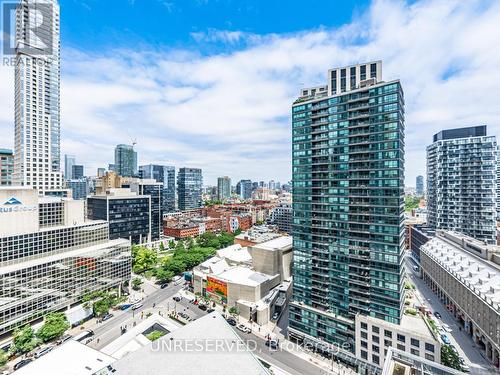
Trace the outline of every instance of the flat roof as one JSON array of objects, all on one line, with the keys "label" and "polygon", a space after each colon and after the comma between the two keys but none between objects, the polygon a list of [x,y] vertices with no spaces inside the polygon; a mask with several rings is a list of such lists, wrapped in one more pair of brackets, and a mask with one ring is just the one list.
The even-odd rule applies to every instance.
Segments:
[{"label": "flat roof", "polygon": [[421,247],[421,252],[423,252],[441,266],[453,275],[467,288],[477,294],[484,300],[498,311],[500,307],[500,269],[487,261],[439,237],[434,237]]},{"label": "flat roof", "polygon": [[42,374],[61,375],[88,375],[96,373],[112,363],[115,359],[107,355],[74,340],[68,340],[67,342],[22,368],[15,372],[16,375],[38,375]]},{"label": "flat roof", "polygon": [[112,370],[108,370],[108,374],[121,375],[133,375],[145,373],[149,375],[178,374],[207,374],[230,375],[236,373],[248,375],[266,375],[270,374],[248,348],[243,340],[237,335],[233,329],[218,312],[213,312],[179,329],[164,336],[152,343],[128,355],[112,364]]},{"label": "flat roof", "polygon": [[225,271],[216,276],[217,278],[222,279],[229,282],[251,286],[257,286],[270,279],[271,277],[262,273],[257,272],[249,268],[244,267],[236,266]]},{"label": "flat roof", "polygon": [[222,249],[217,250],[217,254],[219,257],[228,259],[235,262],[251,262],[252,258],[246,247],[243,247],[239,244],[234,244]]},{"label": "flat roof", "polygon": [[259,244],[254,246],[262,249],[274,251],[278,250],[282,250],[292,246],[293,240],[292,236],[282,236]]}]

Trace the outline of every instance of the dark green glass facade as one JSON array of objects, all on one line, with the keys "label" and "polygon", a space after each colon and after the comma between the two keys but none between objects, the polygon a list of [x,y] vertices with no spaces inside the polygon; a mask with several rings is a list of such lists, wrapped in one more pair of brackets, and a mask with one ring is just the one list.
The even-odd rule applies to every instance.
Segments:
[{"label": "dark green glass facade", "polygon": [[402,278],[402,258],[404,247],[403,207],[404,203],[404,95],[399,81],[383,83],[333,96],[305,101],[297,100],[292,107],[293,135],[293,224],[294,259],[293,272],[294,281],[293,298],[290,308],[290,334],[303,335],[329,343],[348,344],[346,351],[354,352],[354,318],[357,313],[373,316],[393,323],[400,323],[403,299]]}]

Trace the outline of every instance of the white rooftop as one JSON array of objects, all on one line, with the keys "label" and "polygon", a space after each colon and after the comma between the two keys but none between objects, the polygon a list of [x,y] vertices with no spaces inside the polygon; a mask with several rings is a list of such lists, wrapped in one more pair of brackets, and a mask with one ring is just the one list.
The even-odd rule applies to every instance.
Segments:
[{"label": "white rooftop", "polygon": [[293,240],[292,236],[282,236],[259,244],[254,246],[262,249],[269,250],[273,251],[286,249],[292,247]]},{"label": "white rooftop", "polygon": [[239,244],[234,244],[222,249],[217,250],[217,254],[220,258],[224,258],[230,261],[237,263],[248,263],[252,261],[252,258],[246,247],[243,247]]},{"label": "white rooftop", "polygon": [[270,279],[272,279],[269,276],[262,273],[257,272],[249,268],[245,267],[236,266],[225,271],[218,275],[218,278],[232,283],[245,285],[250,286],[257,286]]},{"label": "white rooftop", "polygon": [[232,328],[218,312],[213,312],[169,334],[115,362],[112,366],[113,370],[107,373],[117,375],[133,375],[146,373],[150,375],[178,374],[189,375],[209,374],[226,375],[240,374],[251,375],[265,375],[270,374],[248,348]]},{"label": "white rooftop", "polygon": [[93,374],[111,364],[115,359],[92,348],[73,340],[67,342],[15,372],[16,375],[39,375],[43,374],[60,375],[88,375]]},{"label": "white rooftop", "polygon": [[230,268],[225,259],[222,259],[216,256],[210,258],[199,265],[195,270],[199,270],[204,272],[205,273],[211,273],[215,275],[217,275]]},{"label": "white rooftop", "polygon": [[422,251],[450,272],[468,288],[478,294],[496,309],[498,310],[500,305],[500,269],[493,264],[473,255],[467,251],[444,240],[438,237],[434,237],[420,248]]}]

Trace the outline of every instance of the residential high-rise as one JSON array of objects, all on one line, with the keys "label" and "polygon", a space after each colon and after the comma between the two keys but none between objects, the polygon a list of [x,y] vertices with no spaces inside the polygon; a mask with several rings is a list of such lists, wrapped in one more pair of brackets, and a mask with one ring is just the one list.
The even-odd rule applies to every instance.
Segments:
[{"label": "residential high-rise", "polygon": [[180,168],[177,178],[178,207],[181,211],[202,207],[202,170],[195,168]]},{"label": "residential high-rise", "polygon": [[0,185],[12,185],[12,181],[14,166],[14,158],[12,150],[8,149],[0,149]]},{"label": "residential high-rise", "polygon": [[428,224],[431,229],[453,230],[489,243],[496,243],[496,156],[497,148],[495,136],[488,136],[486,126],[476,126],[463,128],[444,130],[434,135],[433,143],[427,147],[427,194]]},{"label": "residential high-rise", "polygon": [[217,182],[217,199],[221,201],[228,200],[231,196],[231,179],[227,176],[223,176],[225,177],[218,177]]},{"label": "residential high-rise", "polygon": [[66,183],[67,187],[72,190],[72,198],[76,200],[85,199],[89,195],[90,191],[90,187],[89,180],[85,178],[81,178],[79,179],[75,179],[67,180]]},{"label": "residential high-rise", "polygon": [[120,176],[125,177],[134,177],[138,175],[137,164],[137,153],[134,149],[132,145],[118,144],[115,149],[115,158],[114,169]]},{"label": "residential high-rise", "polygon": [[104,168],[97,168],[97,177],[103,177],[105,175],[106,171],[106,169]]},{"label": "residential high-rise", "polygon": [[422,196],[424,193],[424,179],[422,175],[420,175],[416,177],[416,193],[418,196]]},{"label": "residential high-rise", "polygon": [[402,260],[404,248],[404,102],[403,91],[399,80],[382,81],[382,63],[378,61],[329,70],[327,86],[301,90],[301,96],[292,104],[293,152],[292,158],[293,188],[293,217],[292,232],[294,245],[293,294],[289,307],[290,315],[289,333],[292,338],[302,341],[341,345],[341,349],[333,354],[347,361],[352,360],[355,352],[355,314],[368,315],[391,323],[400,324],[404,295],[402,285],[403,277]]},{"label": "residential high-rise", "polygon": [[65,165],[64,170],[64,178],[68,180],[69,179],[73,179],[73,165],[75,165],[76,161],[76,159],[74,155],[67,155],[67,153],[64,157],[64,161]]},{"label": "residential high-rise", "polygon": [[241,199],[246,200],[251,199],[252,195],[252,190],[253,186],[251,180],[240,180],[237,184],[237,190],[236,188],[237,193]]},{"label": "residential high-rise", "polygon": [[[60,161],[60,24],[59,4],[56,0],[49,1],[39,5],[37,0],[21,0],[16,11],[16,56],[15,79],[15,144],[13,184],[27,186],[38,189],[39,195],[45,195],[45,191],[62,189],[62,177]],[[34,33],[29,29],[38,24],[37,35],[43,35],[43,39],[30,36]],[[32,11],[35,4],[39,11]],[[44,18],[41,23],[40,14]]]},{"label": "residential high-rise", "polygon": [[140,166],[139,170],[141,178],[148,179],[153,179],[159,182],[163,183],[163,199],[162,208],[164,213],[172,212],[175,211],[175,167],[173,166],[157,165],[152,164]]},{"label": "residential high-rise", "polygon": [[80,179],[84,177],[84,166],[82,165],[76,165],[76,164],[72,166],[72,179]]}]

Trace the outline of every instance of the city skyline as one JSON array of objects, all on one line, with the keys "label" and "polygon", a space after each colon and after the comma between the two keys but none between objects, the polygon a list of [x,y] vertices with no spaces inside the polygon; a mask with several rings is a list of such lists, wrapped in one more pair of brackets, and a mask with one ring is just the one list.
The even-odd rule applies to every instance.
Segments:
[{"label": "city skyline", "polygon": [[[404,86],[407,111],[406,184],[413,187],[416,175],[425,175],[425,148],[438,130],[487,124],[492,135],[500,136],[500,111],[495,110],[497,77],[495,73],[500,57],[488,53],[489,46],[499,41],[494,27],[500,18],[500,5],[483,2],[474,4],[419,2],[409,5],[387,1],[378,1],[355,8],[346,6],[341,9],[342,16],[335,17],[328,23],[319,16],[317,27],[312,27],[310,12],[303,23],[296,21],[278,27],[270,34],[269,18],[263,18],[262,25],[242,23],[235,19],[235,25],[204,24],[189,33],[184,30],[173,36],[171,45],[162,34],[156,44],[151,42],[146,26],[134,29],[133,47],[111,32],[106,46],[99,45],[96,34],[89,37],[67,29],[69,23],[79,30],[86,21],[79,21],[73,16],[82,4],[63,1],[62,36],[66,46],[62,49],[61,108],[61,154],[71,153],[91,172],[112,162],[114,146],[120,143],[130,144],[136,138],[140,165],[150,163],[202,168],[206,181],[213,181],[223,173],[235,181],[246,179],[290,181],[290,116],[289,105],[305,83],[318,84],[325,81],[325,69],[362,61],[383,59],[385,79],[400,78]],[[13,148],[13,66],[1,65],[0,79],[7,83],[0,88],[0,129],[5,136],[3,148]],[[102,13],[101,4],[92,4],[86,17]],[[120,11],[131,12],[137,5],[131,2]],[[437,47],[448,43],[457,47],[444,51]],[[299,12],[300,8],[292,4],[288,13]],[[182,5],[176,4],[173,12],[181,13]],[[213,10],[217,6],[205,4],[200,6]],[[110,22],[109,27],[119,30],[119,25]],[[472,101],[477,104],[473,108],[465,104]],[[424,55],[425,59],[416,61],[414,57]],[[490,56],[481,61],[474,56]],[[419,26],[418,37],[412,30]],[[491,95],[481,95],[490,88]],[[96,48],[88,45],[94,40]]]}]

